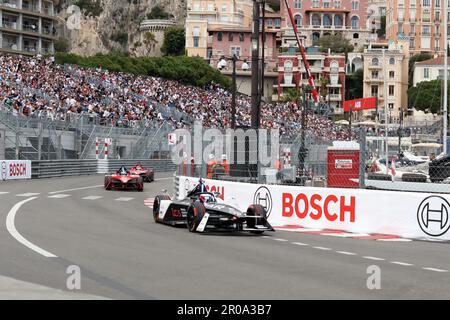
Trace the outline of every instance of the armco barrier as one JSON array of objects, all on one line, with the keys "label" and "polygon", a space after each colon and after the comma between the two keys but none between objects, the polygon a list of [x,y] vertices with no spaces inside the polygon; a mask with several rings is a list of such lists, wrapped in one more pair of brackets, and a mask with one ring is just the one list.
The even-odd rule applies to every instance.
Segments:
[{"label": "armco barrier", "polygon": [[[222,198],[232,205],[244,210],[251,204],[255,203],[260,204],[267,208],[269,221],[275,226],[288,225],[299,225],[306,228],[335,229],[356,233],[383,234],[396,235],[401,237],[417,239],[450,240],[450,195],[412,192],[398,192],[375,190],[327,188],[320,188],[278,185],[264,185],[205,179],[207,189],[213,192],[220,192]],[[179,176],[177,192],[180,199],[186,195],[186,191],[192,189],[198,182],[198,178]]]},{"label": "armco barrier", "polygon": [[153,168],[157,172],[168,172],[175,171],[175,166],[171,160],[155,159],[149,160],[61,160],[39,161],[32,161],[32,179],[72,176],[89,175],[113,172],[118,170],[121,165],[125,165],[128,169],[140,162],[144,167]]}]

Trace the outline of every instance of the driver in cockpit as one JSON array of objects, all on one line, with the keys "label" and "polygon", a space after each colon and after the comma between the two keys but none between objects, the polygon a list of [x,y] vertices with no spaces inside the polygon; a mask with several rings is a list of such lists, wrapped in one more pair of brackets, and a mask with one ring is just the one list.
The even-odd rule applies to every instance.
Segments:
[{"label": "driver in cockpit", "polygon": [[123,176],[128,174],[128,171],[125,166],[121,166],[121,167],[117,172],[118,175],[122,175]]},{"label": "driver in cockpit", "polygon": [[202,179],[200,178],[199,182],[192,190],[188,192],[187,196],[190,197],[199,193],[207,192],[206,187]]}]

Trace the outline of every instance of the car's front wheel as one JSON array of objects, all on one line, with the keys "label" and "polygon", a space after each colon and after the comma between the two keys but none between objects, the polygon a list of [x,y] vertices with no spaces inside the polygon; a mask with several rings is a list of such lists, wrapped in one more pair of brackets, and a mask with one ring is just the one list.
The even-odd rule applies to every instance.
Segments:
[{"label": "car's front wheel", "polygon": [[197,228],[202,220],[206,212],[206,210],[204,206],[201,202],[197,201],[196,201],[189,207],[187,215],[187,227],[190,232],[196,232]]},{"label": "car's front wheel", "polygon": [[171,200],[169,195],[159,195],[155,197],[153,204],[153,214],[154,220],[155,222],[159,222],[159,212],[160,208],[161,200]]}]

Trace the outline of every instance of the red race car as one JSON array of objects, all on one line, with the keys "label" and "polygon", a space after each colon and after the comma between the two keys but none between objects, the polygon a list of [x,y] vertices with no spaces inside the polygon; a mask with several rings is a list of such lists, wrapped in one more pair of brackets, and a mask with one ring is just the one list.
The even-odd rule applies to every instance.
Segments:
[{"label": "red race car", "polygon": [[131,174],[138,175],[142,177],[144,182],[150,182],[154,181],[154,172],[153,168],[147,169],[139,163],[138,164],[130,169]]},{"label": "red race car", "polygon": [[144,185],[143,179],[141,176],[133,174],[129,171],[123,166],[114,174],[109,174],[105,176],[104,185],[105,189],[108,190],[114,189],[119,190],[130,190],[143,191]]}]

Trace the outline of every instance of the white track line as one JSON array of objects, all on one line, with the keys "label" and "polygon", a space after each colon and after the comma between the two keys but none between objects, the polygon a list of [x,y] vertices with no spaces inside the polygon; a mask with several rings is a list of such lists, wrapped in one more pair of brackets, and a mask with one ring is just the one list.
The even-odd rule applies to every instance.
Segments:
[{"label": "white track line", "polygon": [[391,242],[411,242],[412,240],[413,239],[401,238],[394,238],[390,239],[376,239],[376,241]]},{"label": "white track line", "polygon": [[33,197],[38,195],[41,193],[24,193],[22,194],[18,194],[15,196],[20,197]]},{"label": "white track line", "polygon": [[0,195],[9,194],[9,192],[0,192]]},{"label": "white track line", "polygon": [[383,261],[386,259],[376,257],[368,256],[363,256],[364,259],[379,261]]},{"label": "white track line", "polygon": [[55,194],[57,195],[48,196],[48,198],[57,199],[63,199],[71,196],[72,195],[64,194]]},{"label": "white track line", "polygon": [[413,266],[413,264],[403,262],[395,261],[391,261],[392,265],[393,264],[404,266]]},{"label": "white track line", "polygon": [[326,251],[329,251],[333,249],[330,248],[317,246],[312,247],[315,249]]},{"label": "white track line", "polygon": [[308,246],[309,244],[298,242],[292,242],[292,244],[302,246]]},{"label": "white track line", "polygon": [[15,226],[15,217],[18,211],[22,205],[37,198],[38,197],[33,197],[22,201],[14,205],[12,209],[8,213],[6,221],[6,226],[8,231],[11,235],[13,237],[19,242],[30,249],[48,258],[56,258],[57,256],[49,252],[44,250],[25,239],[17,230]]},{"label": "white track line", "polygon": [[445,273],[443,272],[448,272],[448,270],[433,268],[429,267],[426,267],[422,268],[422,269],[430,271],[438,272]]},{"label": "white track line", "polygon": [[89,189],[102,187],[105,185],[95,185],[97,186],[92,186],[76,188],[63,190],[55,191],[47,193],[51,195],[54,194],[55,194],[67,192],[81,190]]},{"label": "white track line", "polygon": [[356,253],[344,251],[335,251],[338,253],[346,255],[356,255]]},{"label": "white track line", "polygon": [[116,199],[115,200],[115,201],[126,202],[133,200],[135,198],[129,197],[121,197]]},{"label": "white track line", "polygon": [[86,196],[88,197],[83,197],[82,200],[97,200],[103,197],[101,196]]},{"label": "white track line", "polygon": [[283,242],[287,242],[289,240],[278,238],[272,238],[272,240],[277,241]]}]

